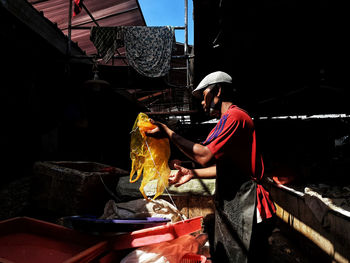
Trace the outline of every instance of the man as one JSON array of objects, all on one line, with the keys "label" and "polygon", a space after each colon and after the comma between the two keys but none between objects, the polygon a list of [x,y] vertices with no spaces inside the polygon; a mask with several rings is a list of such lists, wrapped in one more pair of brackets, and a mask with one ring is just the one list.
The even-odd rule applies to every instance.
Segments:
[{"label": "man", "polygon": [[170,184],[181,185],[194,178],[207,178],[216,177],[215,212],[214,262],[241,262],[254,261],[257,256],[263,261],[263,253],[267,251],[266,247],[267,243],[266,228],[266,222],[271,221],[275,212],[275,208],[267,192],[260,183],[263,176],[264,169],[263,160],[257,149],[255,129],[251,117],[242,109],[233,104],[235,92],[232,86],[232,78],[224,72],[218,71],[206,76],[192,93],[196,97],[202,96],[202,105],[205,112],[220,119],[205,141],[201,144],[192,142],[175,133],[164,124],[154,121],[157,127],[147,134],[151,136],[159,135],[166,136],[187,156],[204,167],[199,169],[188,169],[176,164],[174,165],[178,172],[169,178]]}]

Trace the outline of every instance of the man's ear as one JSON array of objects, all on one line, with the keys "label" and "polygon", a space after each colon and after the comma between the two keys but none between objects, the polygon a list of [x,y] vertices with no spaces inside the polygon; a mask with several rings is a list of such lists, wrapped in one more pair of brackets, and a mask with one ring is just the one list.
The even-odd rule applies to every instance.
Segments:
[{"label": "man's ear", "polygon": [[222,86],[218,85],[217,95],[215,96],[220,97],[221,93],[221,87]]}]

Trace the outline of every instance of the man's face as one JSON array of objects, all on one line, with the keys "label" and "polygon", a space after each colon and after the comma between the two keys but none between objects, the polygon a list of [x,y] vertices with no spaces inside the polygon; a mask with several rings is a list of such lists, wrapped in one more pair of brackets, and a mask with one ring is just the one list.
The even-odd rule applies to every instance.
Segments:
[{"label": "man's face", "polygon": [[212,111],[210,107],[213,101],[213,99],[216,104],[218,99],[218,98],[213,95],[212,89],[214,88],[215,84],[207,87],[203,92],[203,99],[201,103],[203,108],[204,112],[213,117],[217,117],[218,113],[220,115],[218,112],[214,111]]}]

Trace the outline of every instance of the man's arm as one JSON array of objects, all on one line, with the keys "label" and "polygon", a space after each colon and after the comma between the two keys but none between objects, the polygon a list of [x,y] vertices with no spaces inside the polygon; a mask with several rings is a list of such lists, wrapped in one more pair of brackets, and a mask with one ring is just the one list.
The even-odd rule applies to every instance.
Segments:
[{"label": "man's arm", "polygon": [[207,179],[216,177],[216,165],[204,168],[194,169],[189,169],[181,166],[175,163],[174,167],[178,170],[176,174],[172,175],[170,175],[169,180],[169,184],[172,185],[174,184],[177,188],[178,187],[194,178],[205,178]]},{"label": "man's arm", "polygon": [[211,178],[215,178],[216,176],[216,165],[212,165],[214,166],[207,167],[205,168],[193,169],[193,173],[195,174],[195,177],[207,179]]},{"label": "man's arm", "polygon": [[204,146],[200,144],[192,142],[175,133],[175,132],[162,123],[152,121],[158,127],[146,133],[149,136],[155,136],[160,133],[164,135],[170,139],[179,149],[181,151],[187,156],[194,161],[202,165],[203,166],[207,166],[213,158],[213,155],[207,146]]}]

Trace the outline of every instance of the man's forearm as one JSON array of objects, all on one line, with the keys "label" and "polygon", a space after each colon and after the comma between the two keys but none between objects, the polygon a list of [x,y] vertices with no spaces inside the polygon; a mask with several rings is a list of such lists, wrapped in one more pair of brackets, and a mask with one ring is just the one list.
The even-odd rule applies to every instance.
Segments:
[{"label": "man's forearm", "polygon": [[206,166],[212,158],[213,156],[209,149],[207,147],[197,143],[188,140],[177,134],[169,128],[168,127],[164,125],[164,130],[170,140],[188,157],[194,161],[204,166]]},{"label": "man's forearm", "polygon": [[195,177],[193,178],[207,178],[207,179],[211,178],[215,178],[216,176],[216,165],[212,166],[204,168],[194,169],[192,170],[194,174]]}]

